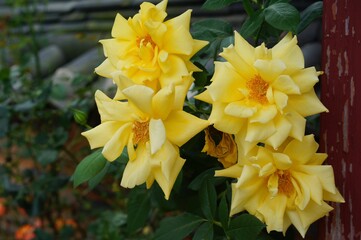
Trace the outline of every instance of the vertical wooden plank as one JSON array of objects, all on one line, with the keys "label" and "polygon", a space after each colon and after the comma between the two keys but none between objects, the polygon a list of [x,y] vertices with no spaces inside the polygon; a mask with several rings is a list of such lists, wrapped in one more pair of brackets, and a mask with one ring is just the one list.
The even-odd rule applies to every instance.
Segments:
[{"label": "vertical wooden plank", "polygon": [[336,184],[347,202],[343,204],[333,204],[334,210],[328,217],[323,220],[319,239],[335,240],[350,239],[361,239],[361,94],[361,0],[327,0],[324,1],[323,24],[323,68],[325,73],[322,78],[321,84],[322,92],[322,100],[331,112],[321,115],[321,148],[329,154],[328,163],[334,166]]}]

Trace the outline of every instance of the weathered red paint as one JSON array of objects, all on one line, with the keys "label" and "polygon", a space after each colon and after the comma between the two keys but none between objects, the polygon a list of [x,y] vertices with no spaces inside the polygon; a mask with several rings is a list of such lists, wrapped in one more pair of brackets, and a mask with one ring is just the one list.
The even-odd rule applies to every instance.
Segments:
[{"label": "weathered red paint", "polygon": [[330,215],[321,221],[321,225],[319,239],[333,240],[354,239],[361,239],[361,94],[361,0],[356,0],[324,0],[323,25],[323,69],[325,73],[322,78],[322,101],[328,108],[330,112],[321,115],[321,149],[329,154],[328,163],[334,166],[336,185],[346,200],[345,204],[333,204],[334,210]]}]

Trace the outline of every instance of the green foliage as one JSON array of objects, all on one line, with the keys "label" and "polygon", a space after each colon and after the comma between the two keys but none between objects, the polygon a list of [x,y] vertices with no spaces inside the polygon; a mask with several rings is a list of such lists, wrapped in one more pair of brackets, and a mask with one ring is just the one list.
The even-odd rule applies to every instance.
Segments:
[{"label": "green foliage", "polygon": [[262,222],[252,215],[248,214],[240,214],[242,215],[236,217],[231,220],[229,227],[227,230],[227,234],[233,239],[244,239],[244,238],[252,240],[253,239],[257,239],[258,235],[265,226]]},{"label": "green foliage", "polygon": [[321,1],[317,1],[319,2],[316,2],[307,7],[304,11],[301,12],[301,20],[297,28],[297,33],[301,33],[310,23],[319,18],[321,18],[323,10],[323,2]]},{"label": "green foliage", "polygon": [[127,215],[120,211],[105,211],[100,214],[96,220],[89,225],[88,231],[90,234],[91,239],[102,240],[120,240],[125,238],[124,232],[121,231],[121,227],[125,225],[127,221]]},{"label": "green foliage", "polygon": [[102,154],[102,149],[99,149],[94,152],[82,160],[76,168],[73,177],[74,187],[76,187],[85,182],[89,180],[97,175],[106,167],[106,163],[107,161]]},{"label": "green foliage", "polygon": [[150,200],[150,196],[149,192],[144,189],[141,189],[137,188],[134,192],[133,190],[129,196],[129,199],[127,207],[128,216],[127,221],[127,232],[132,233],[145,225],[146,222],[149,217],[151,203]]},{"label": "green foliage", "polygon": [[0,117],[1,115],[0,122],[0,137],[4,137],[8,131],[9,130],[9,126],[10,114],[9,109],[5,106],[0,105]]},{"label": "green foliage", "polygon": [[208,19],[204,20],[198,21],[192,24],[191,31],[193,37],[197,39],[209,41],[208,45],[197,53],[193,58],[194,62],[198,65],[203,66],[208,74],[208,81],[205,81],[204,75],[203,80],[197,87],[203,87],[209,83],[210,76],[213,75],[214,70],[214,66],[213,61],[220,59],[218,55],[222,51],[224,47],[228,47],[233,41],[233,36],[234,34],[233,29],[230,23],[225,21],[213,19]]},{"label": "green foliage", "polygon": [[215,215],[217,203],[217,196],[216,191],[212,182],[213,181],[204,181],[199,193],[200,193],[200,203],[202,211],[204,215],[209,221],[213,221]]},{"label": "green foliage", "polygon": [[[84,139],[74,138],[80,132],[90,128],[97,119],[91,111],[94,107],[91,87],[94,76],[75,76],[70,85],[78,87],[76,99],[63,108],[54,106],[54,100],[64,100],[68,94],[64,85],[54,84],[41,74],[39,67],[42,60],[38,56],[40,41],[34,31],[36,21],[41,21],[41,15],[35,13],[27,1],[17,0],[8,2],[14,9],[21,8],[24,14],[19,15],[7,23],[7,28],[29,27],[29,34],[14,35],[14,31],[3,30],[0,35],[5,42],[6,50],[10,52],[16,61],[14,65],[9,65],[1,58],[0,63],[0,146],[6,162],[0,166],[0,195],[10,199],[8,205],[16,209],[23,209],[27,217],[43,219],[47,224],[47,228],[36,228],[36,239],[85,239],[85,235],[91,239],[151,239],[160,240],[195,239],[273,239],[265,230],[265,225],[253,216],[246,213],[230,217],[230,186],[233,180],[220,177],[214,178],[214,171],[221,168],[217,160],[199,152],[204,143],[204,135],[198,134],[180,149],[182,156],[187,159],[184,169],[177,179],[169,200],[165,200],[163,192],[156,183],[148,190],[143,186],[138,186],[131,190],[120,189],[119,182],[128,159],[126,148],[118,159],[113,162],[106,161],[99,148],[84,158],[89,152],[88,148],[78,147]],[[208,45],[195,55],[191,60],[203,71],[194,73],[196,91],[202,89],[209,84],[214,72],[214,61],[225,61],[218,54],[234,42],[234,30],[239,31],[242,36],[257,44],[263,41],[267,44],[271,44],[285,32],[300,33],[312,22],[322,16],[322,1],[316,2],[300,13],[288,0],[253,1],[247,0],[206,0],[203,6],[204,10],[214,10],[229,7],[236,3],[241,4],[247,16],[239,29],[235,29],[233,25],[227,21],[215,19],[206,19],[194,22],[191,26],[191,33],[194,38],[209,41]],[[82,235],[75,237],[75,226],[66,225],[59,229],[56,228],[56,217],[83,211],[76,219]],[[210,106],[191,98],[186,102],[185,111],[201,115],[210,113]],[[20,168],[25,160],[30,160],[33,165],[28,169]],[[75,188],[72,196],[66,195],[72,180]],[[75,168],[72,178],[62,170]],[[34,69],[29,68],[29,59],[34,59]],[[73,198],[73,202],[67,206],[66,201]],[[312,121],[317,126],[317,118]],[[85,189],[82,183],[88,183]],[[18,41],[7,41],[14,38]],[[0,57],[4,50],[0,49]]]},{"label": "green foliage", "polygon": [[203,5],[202,7],[205,9],[210,10],[214,10],[226,7],[232,4],[237,2],[241,2],[241,0],[207,0]]},{"label": "green foliage", "polygon": [[289,31],[294,32],[295,34],[299,21],[300,21],[300,17],[299,13],[295,7],[294,7],[290,4],[280,2],[282,3],[276,3],[267,7],[264,11],[265,15],[265,21],[274,27],[280,30]]},{"label": "green foliage", "polygon": [[214,225],[210,222],[204,222],[197,228],[192,239],[195,240],[213,239],[214,239]]},{"label": "green foliage", "polygon": [[[294,34],[302,32],[310,23],[319,18],[322,14],[322,1],[315,2],[309,6],[303,11],[301,13],[287,0],[254,1],[244,0],[241,2],[248,16],[239,30],[240,33],[243,37],[248,38],[253,37],[257,44],[260,40],[267,42],[271,42],[273,38],[278,38],[282,30],[283,31],[289,31],[294,33]],[[234,0],[226,1],[228,0],[208,0],[203,4],[203,8],[209,10],[220,9],[241,1]],[[217,53],[215,46],[210,45],[209,48],[213,48],[213,53]],[[213,23],[203,27],[206,29],[210,26],[213,27]],[[206,30],[198,29],[198,33]]]},{"label": "green foliage", "polygon": [[218,209],[218,216],[222,225],[222,226],[224,229],[228,229],[229,223],[229,210],[227,201],[226,196],[227,195],[223,195],[220,201],[220,203]]},{"label": "green foliage", "polygon": [[240,34],[245,38],[251,37],[252,36],[259,31],[264,21],[264,11],[258,10],[253,15],[248,17],[242,25],[241,29],[240,30]]},{"label": "green foliage", "polygon": [[158,229],[155,233],[155,240],[166,240],[170,239],[177,240],[181,240],[188,236],[191,232],[195,230],[201,223],[205,221],[205,220],[195,215],[186,213],[181,215],[173,217],[169,217],[162,220]]}]

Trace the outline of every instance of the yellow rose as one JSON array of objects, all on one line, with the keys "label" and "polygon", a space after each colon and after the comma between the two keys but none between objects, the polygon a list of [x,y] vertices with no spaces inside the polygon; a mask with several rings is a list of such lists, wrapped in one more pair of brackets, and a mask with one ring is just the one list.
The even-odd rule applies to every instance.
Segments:
[{"label": "yellow rose", "polygon": [[[207,44],[207,42],[193,39],[189,30],[190,24],[191,10],[189,10],[179,16],[165,21],[167,15],[166,10],[167,0],[165,0],[156,5],[148,2],[143,2],[140,6],[140,12],[131,18],[126,19],[119,14],[116,17],[111,33],[113,38],[99,41],[103,44],[105,56],[108,58],[99,66],[95,70],[99,75],[114,79],[117,83],[124,77],[131,80],[131,84],[141,84],[152,88],[156,91],[161,87],[169,85],[170,83],[177,84],[182,81],[182,77],[187,75],[191,72],[200,70],[189,60],[192,56]],[[122,91],[123,84],[118,85]]]},{"label": "yellow rose", "polygon": [[145,182],[149,188],[155,179],[157,181],[168,199],[171,190],[177,176],[184,163],[184,159],[180,158],[178,148],[203,129],[208,126],[208,121],[203,120],[183,111],[182,108],[186,92],[184,87],[179,86],[175,87],[171,84],[167,87],[163,88],[157,92],[150,88],[143,85],[134,85],[123,90],[122,92],[128,101],[119,101],[109,98],[105,94],[98,90],[95,95],[97,105],[101,118],[101,124],[93,129],[82,133],[88,140],[92,149],[94,148],[103,147],[102,153],[107,160],[114,161],[122,152],[125,146],[127,146],[129,161],[125,169],[121,184],[124,187],[132,188]]},{"label": "yellow rose", "polygon": [[293,224],[303,237],[310,225],[318,219],[328,214],[333,208],[324,201],[344,202],[343,198],[338,191],[334,182],[334,176],[332,166],[328,165],[321,165],[327,157],[327,154],[321,153],[316,153],[318,145],[314,139],[313,135],[307,135],[300,141],[295,139],[287,141],[276,150],[268,146],[256,146],[238,164],[223,170],[216,171],[216,176],[223,176],[237,178],[237,182],[232,184],[232,192],[231,215],[245,210],[254,215],[266,223],[268,232],[273,230],[285,233],[288,227]]},{"label": "yellow rose", "polygon": [[[304,69],[304,59],[301,50],[297,44],[297,38],[289,34],[271,49],[267,49],[264,44],[254,48],[235,31],[235,44],[225,48],[221,55],[227,62],[215,62],[215,73],[207,90],[195,98],[212,104],[212,110],[209,120],[217,130],[231,134],[235,134],[237,144],[249,144],[253,146],[260,141],[277,148],[289,136],[301,140],[304,134],[306,121],[305,117],[327,110],[319,100],[313,89],[314,84],[318,81],[319,72],[313,67]],[[244,148],[245,153],[250,149]]]}]

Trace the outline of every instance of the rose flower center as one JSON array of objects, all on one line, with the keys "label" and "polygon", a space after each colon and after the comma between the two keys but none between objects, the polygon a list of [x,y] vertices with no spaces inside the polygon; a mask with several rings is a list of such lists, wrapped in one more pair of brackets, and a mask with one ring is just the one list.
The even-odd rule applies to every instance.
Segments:
[{"label": "rose flower center", "polygon": [[287,196],[288,197],[290,197],[294,191],[294,189],[293,185],[291,181],[291,175],[289,171],[285,170],[279,170],[275,173],[278,175],[278,192]]},{"label": "rose flower center", "polygon": [[133,142],[135,145],[141,142],[145,142],[149,140],[149,121],[142,122],[136,121],[134,122],[133,123],[132,130],[134,135],[133,136]]},{"label": "rose flower center", "polygon": [[266,96],[269,85],[266,81],[265,81],[258,75],[255,76],[255,77],[251,79],[246,82],[246,87],[247,87],[249,91],[249,95],[248,98],[255,101],[260,103],[261,104],[267,104],[268,102],[267,96]]},{"label": "rose flower center", "polygon": [[149,42],[151,45],[153,49],[156,45],[153,41],[150,35],[149,34],[144,37],[138,37],[136,41],[138,47],[145,46],[147,46]]}]

